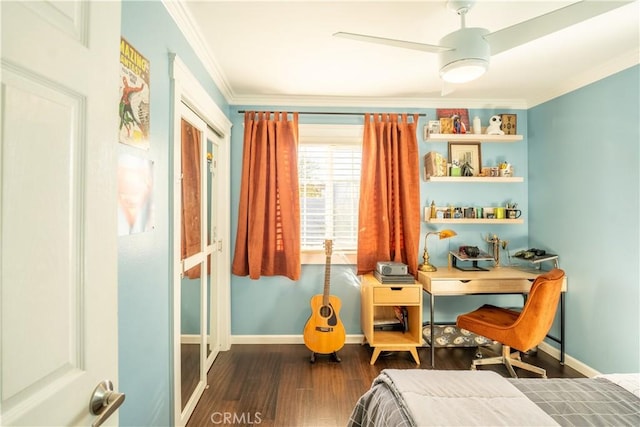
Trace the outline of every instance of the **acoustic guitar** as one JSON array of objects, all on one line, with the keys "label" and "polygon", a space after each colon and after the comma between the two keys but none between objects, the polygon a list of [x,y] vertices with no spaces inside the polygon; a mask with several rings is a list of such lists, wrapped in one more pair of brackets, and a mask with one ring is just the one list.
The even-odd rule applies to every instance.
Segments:
[{"label": "acoustic guitar", "polygon": [[330,294],[330,273],[332,246],[332,240],[325,240],[325,250],[326,258],[324,288],[322,296],[319,294],[312,297],[310,301],[311,309],[311,314],[304,328],[304,341],[306,346],[312,351],[311,362],[315,362],[315,354],[333,354],[334,358],[339,361],[336,352],[344,346],[346,336],[344,326],[339,317],[339,311],[341,307],[341,303],[340,299]]}]

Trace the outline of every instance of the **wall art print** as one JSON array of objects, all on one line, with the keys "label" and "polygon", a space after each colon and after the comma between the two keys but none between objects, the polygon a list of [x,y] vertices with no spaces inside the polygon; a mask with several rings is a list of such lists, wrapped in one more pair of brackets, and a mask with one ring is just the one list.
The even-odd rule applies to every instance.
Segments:
[{"label": "wall art print", "polygon": [[150,143],[149,136],[150,114],[150,89],[149,85],[150,67],[149,61],[143,56],[123,38],[121,38],[120,47],[121,80],[120,89],[119,116],[119,142],[143,149],[149,149]]},{"label": "wall art print", "polygon": [[124,153],[120,153],[118,161],[117,179],[118,201],[118,235],[120,236],[150,231],[154,228],[153,169],[153,161],[144,158]]}]

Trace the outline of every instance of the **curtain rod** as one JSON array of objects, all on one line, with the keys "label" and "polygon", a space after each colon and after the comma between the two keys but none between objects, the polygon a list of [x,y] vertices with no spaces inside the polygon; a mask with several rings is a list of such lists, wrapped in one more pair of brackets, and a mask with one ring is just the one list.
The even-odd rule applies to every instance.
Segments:
[{"label": "curtain rod", "polygon": [[[315,111],[313,112],[297,112],[298,114],[319,115],[351,115],[362,116],[367,113],[345,112],[319,112]],[[421,117],[426,117],[426,113],[405,113],[411,115],[416,114]],[[404,113],[369,113],[372,114],[406,114]],[[238,113],[243,115],[246,111],[244,110],[239,110]],[[293,113],[292,111],[288,111],[289,113]]]}]

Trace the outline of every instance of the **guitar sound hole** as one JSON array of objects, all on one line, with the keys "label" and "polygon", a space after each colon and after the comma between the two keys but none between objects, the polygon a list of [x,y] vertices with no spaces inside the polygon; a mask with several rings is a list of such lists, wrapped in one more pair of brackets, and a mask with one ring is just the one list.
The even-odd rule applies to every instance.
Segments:
[{"label": "guitar sound hole", "polygon": [[331,316],[333,311],[330,306],[325,306],[322,306],[319,311],[321,316],[325,318],[327,318]]}]

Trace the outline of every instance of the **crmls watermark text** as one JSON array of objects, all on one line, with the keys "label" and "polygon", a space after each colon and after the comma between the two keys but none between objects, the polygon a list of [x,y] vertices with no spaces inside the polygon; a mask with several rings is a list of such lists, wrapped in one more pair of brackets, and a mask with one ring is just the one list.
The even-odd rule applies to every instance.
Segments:
[{"label": "crmls watermark text", "polygon": [[252,425],[256,425],[261,424],[262,418],[262,414],[259,412],[252,413],[248,412],[239,413],[231,412],[213,412],[210,417],[213,424],[222,425],[231,425],[235,424]]}]

